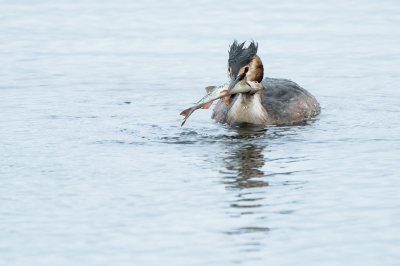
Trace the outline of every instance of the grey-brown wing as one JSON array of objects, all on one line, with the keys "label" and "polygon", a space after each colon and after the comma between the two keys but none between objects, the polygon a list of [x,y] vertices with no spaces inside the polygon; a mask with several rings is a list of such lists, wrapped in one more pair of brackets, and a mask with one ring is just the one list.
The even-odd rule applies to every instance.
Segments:
[{"label": "grey-brown wing", "polygon": [[296,83],[286,79],[282,79],[264,78],[262,82],[266,90],[262,91],[262,105],[266,110],[272,121],[272,123],[277,124],[291,123],[309,119],[319,114],[321,109],[319,104],[313,95],[311,95],[308,91],[296,84]]}]

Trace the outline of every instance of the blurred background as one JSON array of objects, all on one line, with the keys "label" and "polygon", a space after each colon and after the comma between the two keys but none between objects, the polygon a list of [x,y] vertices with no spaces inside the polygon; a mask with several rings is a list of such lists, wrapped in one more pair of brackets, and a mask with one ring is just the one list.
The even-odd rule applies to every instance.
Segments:
[{"label": "blurred background", "polygon": [[[313,0],[277,1],[0,1],[0,265],[400,265],[400,223],[399,168],[400,154],[400,91],[400,3],[396,1],[319,1]],[[323,113],[311,121],[293,125],[230,127],[218,124],[210,119],[212,109],[196,111],[182,128],[179,113],[201,99],[208,85],[219,85],[227,81],[226,70],[229,46],[236,38],[239,42],[253,40],[259,43],[258,54],[263,60],[265,77],[291,79],[314,95],[321,105]]]}]

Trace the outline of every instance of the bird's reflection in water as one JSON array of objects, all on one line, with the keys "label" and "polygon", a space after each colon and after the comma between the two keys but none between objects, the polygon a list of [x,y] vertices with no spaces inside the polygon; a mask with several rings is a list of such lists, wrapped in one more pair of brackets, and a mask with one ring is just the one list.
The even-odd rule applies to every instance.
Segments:
[{"label": "bird's reflection in water", "polygon": [[244,144],[237,149],[231,152],[231,155],[224,158],[225,165],[227,170],[230,175],[226,176],[223,183],[228,185],[227,188],[232,189],[243,189],[255,187],[264,187],[269,185],[266,181],[258,180],[256,179],[264,177],[264,172],[261,170],[265,163],[264,157],[262,153],[264,147],[250,143],[248,144]]},{"label": "bird's reflection in water", "polygon": [[[224,156],[223,160],[227,170],[226,174],[228,174],[224,179],[223,183],[228,185],[227,189],[243,189],[257,187],[264,187],[268,186],[268,183],[258,179],[264,176],[262,169],[265,163],[263,152],[265,146],[255,144],[251,142],[248,142],[237,146],[232,144],[233,149],[228,156]],[[264,127],[258,126],[242,125],[233,129],[238,132],[238,136],[244,139],[249,138],[254,138],[261,135],[264,135],[266,131]]]},{"label": "bird's reflection in water", "polygon": [[[245,125],[238,126],[230,129],[236,133],[234,141],[224,146],[225,154],[220,157],[224,170],[220,172],[224,174],[222,180],[228,190],[237,191],[230,203],[228,215],[237,221],[240,225],[225,232],[230,235],[242,235],[246,236],[250,233],[252,240],[246,244],[254,246],[255,250],[265,239],[264,235],[269,232],[268,221],[267,217],[268,209],[267,196],[268,178],[278,175],[289,175],[293,172],[279,172],[271,173],[271,170],[276,168],[277,161],[282,162],[290,162],[294,160],[300,160],[303,158],[273,158],[274,154],[266,151],[269,142],[276,143],[276,139],[287,136],[297,134],[296,128],[307,125],[299,123],[291,126],[279,126],[269,127],[269,131],[266,135],[267,129],[264,127]],[[263,169],[270,172],[267,174],[264,173]],[[237,219],[244,216],[247,218],[241,219]]]},{"label": "bird's reflection in water", "polygon": [[[222,161],[226,170],[222,171],[225,175],[222,182],[225,184],[227,189],[240,191],[230,205],[232,209],[228,212],[231,217],[239,218],[243,215],[250,215],[255,213],[258,208],[262,207],[263,197],[263,192],[256,188],[262,189],[268,186],[268,182],[263,179],[265,175],[262,169],[265,164],[265,159],[263,154],[266,144],[264,141],[257,141],[258,137],[264,137],[266,130],[264,127],[243,125],[232,129],[238,132],[237,139],[247,140],[243,142],[239,141],[227,146],[229,152],[223,156]],[[234,235],[252,233],[264,233],[269,231],[269,227],[259,226],[260,219],[256,224],[247,224],[247,226],[240,227],[229,230],[226,234]],[[259,246],[259,241],[252,241],[252,245]],[[261,217],[255,217],[256,219]]]}]

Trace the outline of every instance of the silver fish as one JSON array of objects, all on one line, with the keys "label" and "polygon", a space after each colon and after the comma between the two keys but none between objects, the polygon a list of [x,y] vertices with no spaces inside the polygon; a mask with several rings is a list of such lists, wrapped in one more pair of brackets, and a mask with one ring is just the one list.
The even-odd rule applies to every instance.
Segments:
[{"label": "silver fish", "polygon": [[190,115],[196,110],[201,108],[208,109],[211,105],[213,101],[229,95],[240,93],[245,93],[249,92],[253,93],[264,90],[264,86],[260,83],[249,81],[243,80],[235,85],[228,94],[229,82],[223,84],[219,86],[213,88],[208,86],[206,89],[208,93],[199,101],[198,101],[196,105],[181,112],[180,115],[185,116],[181,125],[182,127]]}]

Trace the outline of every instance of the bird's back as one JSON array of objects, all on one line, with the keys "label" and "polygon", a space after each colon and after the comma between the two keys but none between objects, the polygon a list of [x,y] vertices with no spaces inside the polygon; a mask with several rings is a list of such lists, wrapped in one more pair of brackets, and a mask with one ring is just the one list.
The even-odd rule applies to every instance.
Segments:
[{"label": "bird's back", "polygon": [[314,96],[309,93],[306,89],[302,88],[294,82],[286,79],[275,79],[267,77],[263,79],[262,83],[265,89],[262,93],[262,104],[265,109],[272,120],[272,124],[280,124],[291,123],[310,119],[321,113],[320,112],[320,106]]}]

